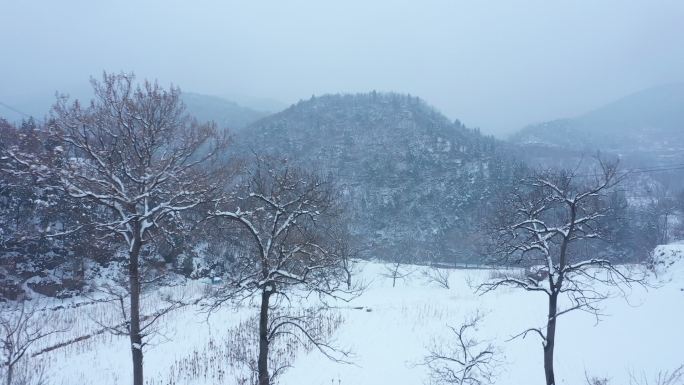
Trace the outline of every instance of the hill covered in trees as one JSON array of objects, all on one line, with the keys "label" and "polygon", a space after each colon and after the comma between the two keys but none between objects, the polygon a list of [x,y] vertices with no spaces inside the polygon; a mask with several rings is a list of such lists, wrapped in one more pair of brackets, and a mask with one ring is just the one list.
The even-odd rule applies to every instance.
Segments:
[{"label": "hill covered in trees", "polygon": [[[546,153],[521,145],[499,141],[449,119],[416,96],[372,92],[364,94],[313,97],[235,131],[223,158],[245,159],[244,165],[253,168],[255,157],[271,157],[287,168],[305,170],[332,180],[352,237],[348,243],[358,257],[403,261],[488,262],[480,247],[488,236],[482,220],[494,211],[497,200],[529,174],[528,166],[521,161],[531,157],[557,159],[562,151],[548,147]],[[102,275],[101,269],[121,263],[120,248],[101,240],[89,229],[59,237],[45,236],[50,232],[62,232],[64,224],[87,224],[85,217],[93,213],[93,207],[77,202],[57,186],[65,180],[54,173],[61,170],[61,148],[43,125],[29,120],[19,127],[0,120],[0,129],[7,140],[0,143],[0,150],[7,154],[0,158],[0,211],[3,225],[0,234],[0,278],[5,289],[0,296],[13,298],[28,290],[54,296],[68,296],[85,288],[90,278]],[[610,222],[612,245],[601,245],[601,253],[618,260],[643,258],[653,244],[668,240],[673,216],[677,209],[673,203],[674,189],[664,189],[656,196],[638,193],[640,188],[654,184],[653,180],[640,179],[625,185],[627,191],[617,191],[611,198],[616,209],[605,220]],[[218,234],[197,231],[172,237],[147,250],[149,262],[162,269],[193,277],[216,273],[226,258],[232,258],[236,242],[222,228]],[[192,247],[194,243],[210,244],[214,237],[231,244],[227,246],[217,241],[216,251]],[[11,154],[26,154],[45,174],[34,172],[30,164]],[[231,190],[237,186],[231,177],[221,182]],[[238,180],[249,172],[239,170]],[[235,204],[245,210],[243,200]],[[203,207],[196,215],[207,215]],[[38,181],[52,188],[41,188]],[[200,121],[211,118],[199,116]]]},{"label": "hill covered in trees", "polygon": [[446,256],[468,258],[477,231],[472,221],[496,184],[509,178],[517,166],[515,162],[506,161],[500,150],[503,143],[466,127],[458,121],[453,122],[418,98],[414,96],[371,92],[366,94],[321,96],[302,101],[281,112],[260,120],[237,135],[235,141],[236,150],[249,158],[250,153],[267,154],[333,176],[347,205],[354,234],[362,240],[365,254],[380,257],[414,256],[419,258]]}]

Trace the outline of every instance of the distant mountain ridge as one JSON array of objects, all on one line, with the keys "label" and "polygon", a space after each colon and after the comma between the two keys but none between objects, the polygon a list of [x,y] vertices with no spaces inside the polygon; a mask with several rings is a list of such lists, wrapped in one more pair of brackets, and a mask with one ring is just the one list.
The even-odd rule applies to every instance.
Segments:
[{"label": "distant mountain ridge", "polygon": [[629,157],[651,156],[653,160],[663,163],[684,160],[684,83],[675,83],[651,88],[632,94],[607,105],[575,118],[557,120],[529,126],[514,134],[510,139],[513,143],[525,146],[541,146],[586,152],[593,152],[599,150]]},{"label": "distant mountain ridge", "polygon": [[[227,128],[231,131],[239,130],[260,119],[270,114],[271,112],[257,110],[242,106],[230,100],[220,97],[188,92],[182,92],[181,97],[189,114],[201,121],[214,121],[220,128]],[[11,122],[19,123],[30,116],[39,121],[48,116],[52,105],[55,101],[55,95],[44,94],[31,97],[20,102],[0,105],[0,116]],[[92,96],[87,92],[80,92],[74,96],[87,105]]]},{"label": "distant mountain ridge", "polygon": [[239,130],[260,119],[268,115],[268,112],[254,110],[240,105],[236,103],[220,97],[206,95],[194,93],[182,92],[182,98],[188,112],[200,121],[213,121],[221,128],[227,128],[231,130]]}]

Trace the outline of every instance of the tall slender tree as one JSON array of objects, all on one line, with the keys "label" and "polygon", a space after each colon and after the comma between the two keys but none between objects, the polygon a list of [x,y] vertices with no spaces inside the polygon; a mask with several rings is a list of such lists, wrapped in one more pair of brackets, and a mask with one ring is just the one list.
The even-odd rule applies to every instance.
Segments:
[{"label": "tall slender tree", "polygon": [[269,368],[269,348],[275,339],[284,335],[291,335],[302,341],[308,341],[329,358],[343,360],[337,353],[345,354],[332,346],[322,338],[317,331],[317,319],[309,315],[289,314],[278,311],[283,299],[290,300],[298,294],[308,295],[313,293],[324,296],[355,292],[349,276],[351,271],[344,240],[339,239],[339,212],[330,182],[312,173],[290,168],[270,161],[258,160],[241,196],[232,204],[220,204],[212,214],[215,218],[236,223],[246,234],[246,251],[237,253],[236,259],[229,266],[227,286],[215,292],[214,308],[229,300],[236,298],[259,298],[259,347],[257,361],[258,385],[270,385],[281,368]]},{"label": "tall slender tree", "polygon": [[67,97],[60,97],[53,108],[50,128],[57,138],[63,152],[63,164],[60,170],[61,184],[69,195],[92,203],[102,209],[98,216],[93,218],[90,226],[112,240],[112,245],[124,245],[127,265],[127,288],[129,295],[127,328],[132,356],[134,385],[143,385],[143,350],[149,325],[141,315],[141,292],[144,281],[141,275],[141,252],[156,234],[166,234],[181,218],[182,213],[210,200],[213,193],[221,189],[224,181],[215,174],[221,169],[214,163],[227,142],[213,123],[200,124],[186,114],[180,98],[180,90],[172,86],[168,90],[148,81],[136,86],[133,74],[104,74],[101,81],[91,80],[95,97],[86,107],[77,100],[69,105]]},{"label": "tall slender tree", "polygon": [[522,265],[527,268],[525,277],[506,273],[480,286],[480,290],[486,292],[505,286],[517,288],[547,295],[547,316],[545,327],[532,327],[519,335],[524,336],[530,333],[538,335],[542,340],[546,385],[556,385],[554,369],[554,354],[558,316],[577,310],[589,311],[598,316],[598,303],[609,295],[598,286],[609,285],[630,284],[639,281],[604,257],[595,255],[586,255],[588,242],[604,238],[607,230],[605,222],[600,221],[611,211],[607,194],[621,181],[616,163],[606,163],[599,160],[598,170],[589,175],[581,175],[569,170],[539,172],[523,181],[498,202],[494,210],[492,230],[495,240],[495,252],[503,257],[505,262]]}]

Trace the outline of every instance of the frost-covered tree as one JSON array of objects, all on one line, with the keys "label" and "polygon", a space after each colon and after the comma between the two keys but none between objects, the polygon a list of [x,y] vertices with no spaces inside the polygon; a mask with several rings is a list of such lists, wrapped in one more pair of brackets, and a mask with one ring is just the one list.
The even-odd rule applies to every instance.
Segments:
[{"label": "frost-covered tree", "polygon": [[519,335],[524,336],[532,332],[542,338],[544,356],[544,368],[547,385],[555,385],[554,366],[554,352],[558,317],[576,310],[584,310],[598,315],[598,303],[609,295],[598,286],[628,284],[637,281],[605,257],[585,254],[593,252],[588,243],[604,238],[608,225],[601,221],[611,210],[607,197],[609,193],[621,180],[616,163],[606,163],[599,160],[598,170],[592,175],[578,175],[571,170],[540,172],[522,181],[520,185],[499,200],[494,210],[492,230],[495,240],[495,252],[503,256],[505,262],[523,265],[528,269],[524,276],[504,274],[479,286],[482,293],[506,286],[546,295],[548,312],[545,327],[530,328]]},{"label": "frost-covered tree", "polygon": [[392,288],[396,287],[397,280],[405,280],[416,271],[410,267],[410,261],[408,261],[408,258],[395,258],[390,262],[389,262],[384,265],[384,270],[380,274],[384,277],[392,280]]},{"label": "frost-covered tree", "polygon": [[648,190],[648,205],[649,215],[655,218],[655,229],[657,232],[657,240],[659,244],[669,243],[671,230],[674,221],[672,220],[676,215],[679,209],[677,200],[675,195],[671,188],[666,184],[660,183],[656,183]]},{"label": "frost-covered tree", "polygon": [[8,385],[32,385],[41,383],[40,372],[38,367],[30,363],[29,351],[34,344],[54,334],[66,331],[55,327],[53,314],[50,310],[42,309],[34,301],[20,301],[18,302],[9,302],[0,306],[0,372],[3,376],[3,384]]},{"label": "frost-covered tree", "polygon": [[0,185],[0,272],[3,276],[0,297],[13,299],[22,294],[21,284],[15,273],[21,268],[27,242],[23,241],[27,236],[38,232],[42,224],[37,209],[40,205],[36,204],[40,194],[37,181],[33,177],[28,156],[24,156],[24,151],[33,140],[20,130],[4,120],[0,119]]},{"label": "frost-covered tree", "polygon": [[458,262],[471,261],[474,254],[472,238],[476,235],[477,212],[482,202],[486,202],[494,185],[506,180],[518,165],[511,157],[513,148],[446,118],[423,101],[413,96],[377,92],[362,94],[326,95],[302,102],[255,124],[236,139],[236,147],[246,152],[254,148],[260,155],[269,154],[287,159],[294,165],[305,167],[314,164],[320,172],[334,175],[343,200],[349,208],[350,230],[363,247],[360,257],[391,260],[400,253],[421,256],[427,251],[433,252],[441,261]]},{"label": "frost-covered tree", "polygon": [[430,384],[439,385],[488,385],[494,383],[495,367],[498,362],[496,349],[490,344],[476,339],[473,335],[482,319],[482,315],[477,313],[467,319],[458,327],[449,327],[451,332],[449,338],[441,338],[430,347],[429,352],[421,364],[427,366],[429,370]]},{"label": "frost-covered tree", "polygon": [[[59,188],[58,177],[54,170],[57,158],[53,151],[54,146],[46,130],[30,119],[18,127],[0,119],[0,204],[0,274],[2,281],[0,288],[0,297],[13,300],[25,294],[26,287],[47,295],[63,295],[66,289],[77,289],[83,284],[80,273],[71,269],[71,250],[76,250],[81,240],[72,236],[56,239],[46,236],[59,229],[62,223],[77,220],[84,212]],[[48,280],[52,280],[62,289],[55,292],[46,289],[52,287]],[[35,277],[40,278],[24,284],[26,280]]]},{"label": "frost-covered tree", "polygon": [[259,347],[257,361],[258,385],[270,385],[281,368],[269,368],[269,347],[276,338],[285,335],[293,336],[302,341],[308,341],[329,358],[341,360],[344,353],[334,348],[316,332],[318,322],[314,317],[291,315],[280,311],[285,301],[289,301],[298,295],[308,296],[312,294],[328,296],[351,292],[354,288],[348,288],[350,268],[347,256],[341,253],[349,249],[339,240],[338,222],[340,214],[331,182],[313,174],[270,161],[258,160],[239,197],[231,202],[221,204],[211,215],[218,220],[232,222],[241,227],[245,235],[245,247],[227,267],[226,286],[213,293],[212,309],[236,298],[243,299],[256,297],[259,305]]},{"label": "frost-covered tree", "polygon": [[67,97],[59,98],[53,109],[50,127],[58,140],[64,158],[59,175],[62,186],[69,195],[94,205],[97,209],[88,226],[111,240],[112,253],[119,245],[125,250],[127,269],[127,287],[129,298],[126,327],[130,340],[133,365],[133,385],[143,385],[143,349],[150,322],[144,323],[140,307],[141,290],[145,281],[141,271],[141,251],[156,237],[164,236],[182,220],[181,214],[209,200],[225,181],[215,175],[219,168],[212,164],[225,143],[214,124],[199,124],[185,113],[178,88],[164,89],[156,83],[145,82],[136,86],[132,74],[104,74],[101,81],[91,80],[95,97],[87,106],[76,101],[69,105]]}]

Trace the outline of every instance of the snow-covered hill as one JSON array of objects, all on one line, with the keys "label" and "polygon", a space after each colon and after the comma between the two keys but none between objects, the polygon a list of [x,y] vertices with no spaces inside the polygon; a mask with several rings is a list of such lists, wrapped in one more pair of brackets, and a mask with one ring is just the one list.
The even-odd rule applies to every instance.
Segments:
[{"label": "snow-covered hill", "polygon": [[[418,266],[406,267],[414,273],[393,287],[390,279],[383,276],[387,266],[379,263],[363,262],[359,266],[362,272],[358,277],[369,284],[365,293],[349,303],[339,302],[334,309],[317,313],[328,327],[336,346],[353,350],[352,365],[332,362],[315,350],[278,347],[277,360],[293,365],[279,379],[279,384],[316,385],[375,385],[379,384],[412,385],[424,383],[427,378],[426,367],[418,365],[432,343],[452,343],[448,326],[459,326],[466,317],[478,311],[485,315],[475,337],[492,343],[500,352],[496,385],[544,384],[541,342],[533,336],[509,340],[514,335],[529,327],[539,326],[544,322],[546,301],[543,295],[510,290],[483,295],[474,294],[472,287],[489,278],[492,270],[450,270],[450,290],[428,282]],[[684,243],[658,247],[653,254],[660,260],[657,287],[646,289],[638,286],[628,290],[626,298],[616,296],[603,303],[605,315],[598,324],[590,314],[575,311],[559,319],[556,359],[556,375],[560,384],[582,384],[586,375],[612,378],[612,384],[627,384],[630,372],[652,378],[658,371],[672,369],[684,363],[681,347],[684,343],[681,326],[684,310]],[[240,353],[252,354],[250,339],[255,335],[248,330],[249,319],[258,309],[246,303],[241,309],[226,308],[210,316],[200,311],[199,306],[189,306],[164,317],[158,335],[146,349],[145,375],[149,384],[235,384],[248,372],[240,359]],[[127,338],[102,334],[38,356],[50,383],[55,385],[98,384],[105,385],[128,384],[130,376],[130,354]],[[112,322],[117,317],[115,305],[99,303],[54,311],[60,323],[74,324],[68,333],[53,337],[45,346],[99,330],[93,319]],[[178,297],[182,292],[187,300],[201,295],[203,283],[195,282],[182,288],[172,289]]]},{"label": "snow-covered hill", "polygon": [[683,161],[682,152],[684,145],[684,83],[674,83],[651,88],[630,95],[582,115],[568,119],[561,119],[525,127],[511,137],[511,141],[528,149],[543,153],[543,147],[564,157],[572,158],[575,152],[590,154],[600,151],[620,155],[633,164],[679,164]]},{"label": "snow-covered hill", "polygon": [[486,201],[497,184],[504,184],[517,165],[506,153],[502,142],[482,135],[478,130],[468,128],[458,121],[453,122],[422,100],[410,95],[371,92],[366,94],[324,95],[300,102],[283,111],[260,120],[236,135],[234,147],[250,158],[256,153],[262,155],[268,154],[292,164],[333,177],[350,217],[351,230],[374,256],[392,257],[423,253],[444,257],[458,255],[471,258],[472,232],[478,207]]}]

